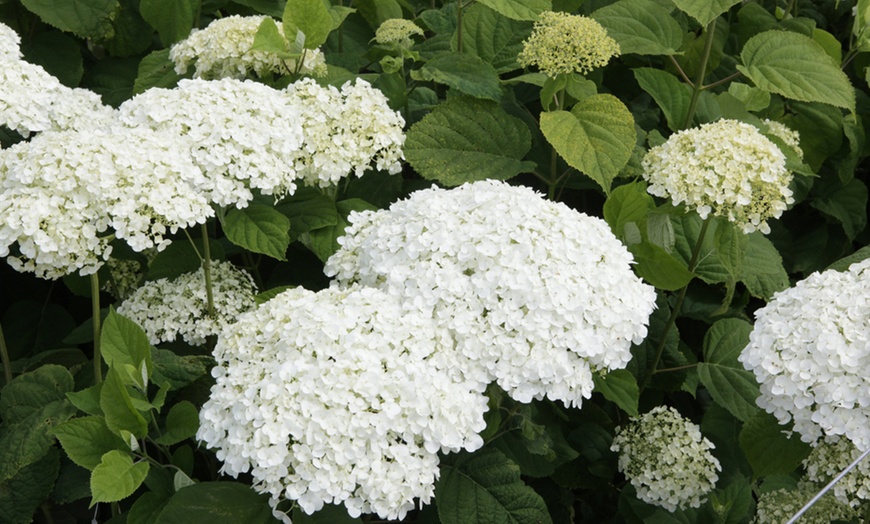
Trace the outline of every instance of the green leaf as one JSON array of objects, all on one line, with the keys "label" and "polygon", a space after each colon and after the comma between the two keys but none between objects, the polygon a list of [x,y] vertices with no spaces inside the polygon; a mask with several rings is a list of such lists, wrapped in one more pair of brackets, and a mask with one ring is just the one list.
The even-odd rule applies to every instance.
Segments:
[{"label": "green leaf", "polygon": [[517,524],[553,524],[546,505],[540,495],[524,484],[520,477],[520,467],[508,460],[499,450],[484,448],[472,455],[463,455],[463,460],[457,465],[442,464],[440,478],[436,483],[435,494],[439,517],[443,524],[465,524],[495,522]]},{"label": "green leaf", "polygon": [[689,15],[705,27],[712,21],[722,14],[726,12],[733,6],[740,2],[740,0],[673,0],[673,3],[682,11]]},{"label": "green leaf", "polygon": [[120,0],[121,7],[113,21],[114,34],[113,38],[105,43],[105,48],[112,56],[123,57],[129,57],[141,54],[150,48],[153,40],[153,28],[140,16],[139,2],[135,0]]},{"label": "green leaf", "polygon": [[22,0],[22,5],[27,9],[37,15],[45,23],[63,31],[71,32],[83,38],[101,41],[110,39],[113,35],[112,20],[120,9],[120,3],[116,0]]},{"label": "green leaf", "polygon": [[141,0],[139,9],[142,16],[149,24],[157,30],[164,47],[184,39],[191,33],[200,5],[200,0]]},{"label": "green leaf", "polygon": [[825,269],[831,269],[837,271],[846,271],[854,263],[870,258],[870,246],[865,246],[848,256],[840,259],[830,265]]},{"label": "green leaf", "polygon": [[[709,217],[710,223],[701,245],[696,268],[694,274],[704,281],[711,284],[728,282],[730,276],[727,269],[719,257],[716,242],[716,232],[721,221],[725,223],[725,227],[731,226],[722,219]],[[671,221],[674,228],[676,251],[687,265],[692,258],[692,254],[699,237],[703,222],[696,213],[685,213],[678,215],[671,215]]]},{"label": "green leaf", "polygon": [[83,75],[83,61],[78,42],[74,36],[57,31],[45,31],[37,34],[28,42],[22,42],[21,49],[25,59],[29,62],[40,65],[50,74],[55,77],[68,87],[77,87]]},{"label": "green leaf", "polygon": [[169,48],[152,52],[143,58],[139,63],[137,76],[134,83],[133,90],[134,95],[139,94],[153,87],[162,88],[170,88],[174,87],[182,77],[175,70],[175,63],[169,59]]},{"label": "green leaf", "polygon": [[100,395],[100,406],[104,413],[107,427],[118,435],[123,431],[129,432],[139,438],[144,437],[147,433],[147,423],[145,419],[133,405],[131,398],[126,386],[115,369],[110,368],[103,383]]},{"label": "green leaf", "polygon": [[20,470],[42,458],[54,444],[54,438],[52,434],[52,428],[72,417],[75,413],[75,409],[65,400],[57,400],[49,403],[19,422],[12,424],[3,423],[0,427],[0,483],[17,475]]},{"label": "green leaf", "polygon": [[125,451],[129,450],[129,446],[108,428],[103,417],[95,416],[87,416],[69,420],[55,427],[53,433],[70,459],[77,464],[91,471],[99,465],[104,454],[112,450]]},{"label": "green leaf", "polygon": [[292,41],[298,30],[305,35],[304,49],[316,49],[325,42],[333,26],[333,18],[328,9],[321,0],[288,0],[283,15],[284,34]]},{"label": "green leaf", "polygon": [[166,503],[163,509],[155,519],[162,524],[188,524],[192,522],[207,522],[211,524],[274,524],[275,520],[268,504],[268,496],[264,494],[257,494],[251,487],[244,484],[232,482],[203,482],[188,486],[177,491]]},{"label": "green leaf", "polygon": [[612,401],[630,416],[638,416],[638,409],[639,391],[637,382],[634,376],[628,371],[624,369],[615,369],[602,376],[593,373],[593,378],[595,391],[599,392],[608,400]]},{"label": "green leaf", "polygon": [[286,251],[290,242],[289,232],[291,220],[272,207],[259,204],[252,204],[243,209],[233,208],[228,211],[222,221],[223,229],[229,241],[252,252],[265,254],[279,260],[286,260]]},{"label": "green leaf", "polygon": [[0,420],[4,425],[19,422],[40,411],[51,402],[64,400],[66,393],[74,389],[73,377],[68,370],[61,366],[55,365],[45,365],[31,372],[25,373],[16,377],[0,391]]},{"label": "green leaf", "polygon": [[501,88],[497,72],[493,66],[476,55],[461,53],[443,53],[437,55],[424,64],[422,68],[411,72],[412,78],[419,81],[432,81],[449,86],[464,94],[477,98],[487,99],[498,101],[501,97]]},{"label": "green leaf", "polygon": [[153,382],[160,384],[168,383],[172,390],[177,390],[208,374],[209,370],[214,366],[214,361],[211,356],[201,355],[192,355],[180,356],[169,350],[152,349],[152,358],[154,366]]},{"label": "green leaf", "polygon": [[[528,22],[516,21],[503,16],[483,5],[473,5],[463,11],[462,22],[463,46],[461,52],[476,55],[493,67],[498,74],[518,70],[521,66],[517,63],[516,58],[523,48],[523,41],[527,39],[531,33],[532,24]],[[459,35],[454,33],[454,48]]]},{"label": "green leaf", "polygon": [[261,23],[255,36],[251,49],[252,51],[257,50],[277,55],[284,58],[289,58],[291,55],[288,50],[288,42],[281,33],[274,19],[267,17]]},{"label": "green leaf", "polygon": [[829,190],[811,201],[811,206],[835,218],[842,226],[849,239],[853,239],[867,226],[867,214],[868,192],[867,186],[860,179],[854,178],[847,183]]},{"label": "green leaf", "polygon": [[703,352],[705,362],[699,363],[698,368],[700,381],[709,391],[715,402],[726,409],[739,420],[746,421],[758,412],[755,401],[760,394],[757,384],[752,373],[744,369],[737,359],[740,353],[747,346],[752,326],[747,321],[731,318],[717,321],[709,329],[704,337]]},{"label": "green leaf", "polygon": [[728,88],[728,93],[743,103],[744,107],[747,111],[760,111],[768,107],[771,101],[771,96],[769,92],[756,87],[750,86],[746,84],[737,82],[732,82]]},{"label": "green leaf", "polygon": [[146,460],[134,464],[129,453],[118,451],[109,451],[102,458],[101,462],[93,469],[90,482],[92,495],[90,507],[99,502],[115,502],[123,499],[133,494],[143,482],[149,471],[149,464]]},{"label": "green leaf", "polygon": [[788,275],[783,267],[782,258],[772,242],[759,232],[755,232],[746,236],[747,242],[742,262],[740,266],[739,280],[744,283],[752,296],[768,300],[777,292],[790,287]]},{"label": "green leaf", "polygon": [[300,188],[295,194],[279,204],[276,209],[289,218],[291,226],[291,231],[294,237],[313,230],[336,225],[340,217],[333,200],[327,196],[312,188]]},{"label": "green leaf", "polygon": [[611,192],[604,204],[603,213],[605,220],[618,238],[625,239],[625,226],[633,222],[640,231],[645,231],[648,213],[656,207],[652,197],[646,190],[646,184],[639,182],[632,182],[618,187]]},{"label": "green leaf", "polygon": [[691,88],[673,75],[662,70],[650,68],[637,68],[633,70],[635,78],[642,89],[651,95],[663,112],[668,123],[668,127],[673,131],[677,131],[683,128],[691,98]]},{"label": "green leaf", "polygon": [[199,416],[196,408],[190,401],[182,401],[173,405],[167,416],[166,423],[166,432],[155,440],[158,444],[169,445],[173,445],[182,441],[195,435],[199,427]]},{"label": "green leaf", "polygon": [[712,492],[709,497],[709,503],[714,512],[717,516],[721,524],[736,524],[745,521],[747,515],[751,514],[751,510],[753,502],[752,484],[744,477],[740,477],[737,481],[730,483],[726,489],[718,489]]},{"label": "green leaf", "polygon": [[582,100],[572,108],[571,112],[559,111],[543,113],[540,118],[541,130],[548,141],[568,164],[592,178],[609,194],[612,181],[629,160],[636,141],[633,117],[623,103],[613,95],[605,94],[598,94]]},{"label": "green leaf", "polygon": [[[103,358],[110,368],[116,368],[127,385],[136,385],[141,389],[147,388],[147,379],[150,375],[152,367],[151,356],[151,346],[147,336],[142,328],[131,320],[116,313],[112,307],[103,325],[100,340]],[[134,372],[130,374],[120,371],[125,365],[133,368]]]},{"label": "green leaf", "polygon": [[[198,254],[203,252],[202,239],[195,239],[196,248],[189,242],[174,242],[156,255],[149,266],[146,280],[151,281],[164,278],[172,280],[183,274],[198,270],[201,266],[202,262]],[[216,242],[210,242],[210,252],[212,260],[223,260],[225,255],[220,243]]]},{"label": "green leaf", "polygon": [[777,474],[789,474],[796,470],[811,451],[811,446],[801,441],[798,434],[793,433],[787,437],[787,428],[779,424],[775,417],[765,412],[761,411],[745,422],[739,436],[740,445],[751,466],[755,477],[759,478]]},{"label": "green leaf", "polygon": [[484,5],[508,18],[516,20],[522,20],[535,21],[543,11],[548,11],[552,9],[552,5],[550,0],[478,0],[480,4]]},{"label": "green leaf", "polygon": [[751,79],[758,87],[794,100],[809,102],[818,102],[855,111],[855,92],[847,76],[827,54],[821,46],[808,37],[792,32],[772,30],[756,35],[747,42],[741,52],[742,65],[738,65],[737,69]]},{"label": "green leaf", "polygon": [[15,476],[0,483],[0,521],[6,524],[28,524],[33,522],[33,517],[37,509],[46,499],[53,490],[59,471],[59,454],[56,448],[50,448],[48,453],[38,460],[19,470]]},{"label": "green leaf", "polygon": [[609,36],[616,40],[620,47],[621,54],[658,55],[672,55],[677,53],[683,42],[683,31],[679,24],[661,4],[651,0],[622,0],[594,11],[591,16],[605,28]]},{"label": "green leaf", "polygon": [[533,171],[535,164],[521,160],[531,147],[531,133],[522,121],[510,115],[496,103],[466,98],[454,98],[440,105],[408,130],[405,145],[405,155],[412,167],[426,179],[436,181],[450,187],[477,180],[490,179],[506,180],[520,173]]},{"label": "green leaf", "polygon": [[[386,19],[403,18],[402,8],[396,0],[356,0],[353,4],[360,14],[373,29],[377,29]],[[423,11],[427,13],[432,11]]]},{"label": "green leaf", "polygon": [[93,386],[89,387],[77,392],[69,392],[65,395],[71,404],[83,412],[91,415],[104,416],[99,404],[100,393],[102,388],[102,382]]},{"label": "green leaf", "polygon": [[680,289],[690,282],[694,275],[687,268],[684,263],[680,261],[659,246],[648,242],[643,242],[638,244],[630,245],[629,249],[636,261],[634,268],[637,274],[656,288],[671,291]]}]

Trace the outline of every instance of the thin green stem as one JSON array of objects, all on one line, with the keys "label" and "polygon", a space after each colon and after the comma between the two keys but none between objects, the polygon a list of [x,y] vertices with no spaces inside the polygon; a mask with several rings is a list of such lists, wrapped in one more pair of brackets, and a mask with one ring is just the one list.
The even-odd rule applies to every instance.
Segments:
[{"label": "thin green stem", "polygon": [[[562,178],[558,175],[558,154],[554,146],[551,145],[550,174],[548,182],[548,200],[555,200],[556,192],[557,187]],[[556,104],[556,110],[561,111],[564,104],[564,91],[559,91],[554,94],[554,100]]]},{"label": "thin green stem", "polygon": [[689,364],[670,368],[665,368],[656,370],[652,373],[655,374],[670,372],[680,371],[682,370],[694,368],[698,366],[698,363]]},{"label": "thin green stem", "polygon": [[211,275],[211,263],[210,248],[208,230],[205,222],[202,226],[203,256],[202,260],[205,279],[207,303],[207,309],[209,317],[215,317],[215,311],[213,293],[213,285]]},{"label": "thin green stem", "polygon": [[785,11],[783,15],[783,20],[784,20],[788,19],[796,3],[796,0],[789,0],[789,2]]},{"label": "thin green stem", "polygon": [[101,311],[99,294],[100,290],[99,276],[96,272],[91,274],[91,283],[92,313],[93,335],[93,349],[94,371],[95,383],[98,384],[102,382],[102,364],[100,343],[101,325]]},{"label": "thin green stem", "polygon": [[693,121],[701,91],[704,89],[703,82],[706,75],[706,71],[714,40],[716,24],[715,19],[708,24],[706,31],[706,37],[704,49],[695,82],[692,83],[692,96],[686,118],[681,128],[685,129],[690,127]]},{"label": "thin green stem", "polygon": [[743,74],[742,72],[738,71],[722,79],[707,85],[703,86],[702,90],[703,89],[710,89],[718,86],[728,82],[736,78],[737,78]]},{"label": "thin green stem", "polygon": [[691,80],[679,64],[673,55],[668,55],[669,58],[678,71],[684,82],[693,87],[693,83]]},{"label": "thin green stem", "polygon": [[2,363],[4,370],[5,384],[9,384],[13,378],[11,367],[11,363],[9,355],[8,350],[2,328],[2,325],[0,325],[0,359],[2,359]]}]

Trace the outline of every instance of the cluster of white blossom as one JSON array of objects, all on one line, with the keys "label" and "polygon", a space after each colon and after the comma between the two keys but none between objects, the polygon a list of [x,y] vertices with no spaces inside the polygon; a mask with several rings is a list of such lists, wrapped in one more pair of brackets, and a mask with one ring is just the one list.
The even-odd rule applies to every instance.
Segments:
[{"label": "cluster of white blossom", "polygon": [[214,352],[218,365],[211,372],[217,381],[200,413],[201,424],[196,437],[217,451],[223,472],[233,476],[250,471],[257,490],[271,494],[273,506],[282,498],[292,499],[309,514],[330,503],[343,503],[352,516],[373,512],[386,519],[401,519],[414,505],[414,499],[430,502],[439,473],[437,452],[474,451],[484,443],[478,434],[485,426],[486,398],[451,374],[452,338],[425,316],[408,314],[394,298],[377,289],[353,287],[346,289],[331,288],[316,293],[299,288],[289,289],[247,313],[221,334]]},{"label": "cluster of white blossom", "polygon": [[517,57],[517,62],[523,66],[536,65],[541,72],[552,78],[573,73],[585,74],[597,68],[605,66],[611,58],[620,54],[620,45],[608,35],[606,29],[594,19],[584,16],[571,14],[559,11],[543,11],[535,22],[532,34],[523,43],[523,48]]},{"label": "cluster of white blossom", "polygon": [[106,262],[105,266],[109,277],[102,284],[102,290],[112,294],[116,299],[122,299],[128,296],[140,286],[144,275],[144,266],[137,260],[116,258],[111,256]]},{"label": "cluster of white blossom", "polygon": [[[241,79],[251,72],[261,76],[271,73],[280,74],[299,73],[320,76],[325,72],[325,62],[323,54],[318,50],[304,50],[300,70],[296,72],[298,59],[282,57],[271,51],[253,48],[256,35],[266,16],[246,16],[233,15],[214,20],[205,29],[194,29],[187,38],[173,45],[170,50],[170,58],[175,64],[177,74],[184,74],[191,64],[195,63],[195,77],[215,79],[226,78],[236,78]],[[283,38],[283,26],[280,22],[275,24]],[[295,40],[294,34],[290,40]]]},{"label": "cluster of white blossom", "polygon": [[756,321],[748,344],[738,358],[745,368],[754,372],[762,393],[757,400],[758,405],[775,416],[782,425],[793,419],[795,429],[806,442],[813,443],[824,435],[843,435],[861,449],[870,448],[870,379],[867,374],[870,364],[870,258],[851,265],[846,272],[829,270],[811,275],[791,288],[776,294],[768,304],[756,312]]},{"label": "cluster of white blossom", "polygon": [[718,480],[718,473],[721,469],[720,463],[710,452],[715,446],[701,434],[699,426],[684,418],[673,407],[659,406],[641,416],[632,418],[629,425],[618,428],[610,450],[618,453],[618,468],[636,489],[638,498],[650,504],[662,507],[672,512],[678,508],[699,507]]},{"label": "cluster of white blossom", "polygon": [[[788,489],[784,488],[766,492],[759,495],[752,524],[786,524],[820,490],[819,486],[811,482],[798,482],[796,489]],[[839,520],[848,521],[858,516],[856,510],[840,501],[831,494],[827,494],[820,499],[806,512],[802,515],[800,520],[801,524],[829,524],[834,521]]]},{"label": "cluster of white blossom", "polygon": [[[846,438],[836,436],[825,438],[817,442],[811,453],[803,463],[806,470],[806,478],[820,486],[826,485],[849,466],[853,462],[861,456],[862,452]],[[856,508],[870,499],[870,463],[866,459],[859,462],[855,468],[837,482],[832,489],[834,495],[836,499],[852,508]]]},{"label": "cluster of white blossom", "polygon": [[[170,242],[164,235],[177,229],[203,222],[214,213],[206,201],[187,184],[201,174],[186,154],[172,139],[145,129],[110,128],[87,131],[45,131],[27,142],[22,142],[0,152],[0,176],[4,197],[0,202],[0,256],[8,256],[7,261],[18,271],[31,271],[44,278],[55,278],[75,272],[85,275],[95,272],[110,254],[108,227],[112,227],[114,236],[127,242],[136,251],[156,246],[161,249]],[[19,254],[10,256],[10,247],[17,242]]]},{"label": "cluster of white blossom", "polygon": [[784,144],[791,148],[797,153],[799,157],[803,158],[803,152],[800,146],[800,137],[799,133],[782,123],[770,119],[766,119],[762,122],[768,126],[768,133],[782,140]]},{"label": "cluster of white blossom", "polygon": [[424,31],[420,27],[410,20],[399,18],[392,18],[382,22],[376,31],[374,40],[380,44],[397,44],[402,47],[412,47],[413,41],[411,37],[416,35],[420,36],[424,35]]},{"label": "cluster of white blossom", "polygon": [[381,288],[399,296],[407,310],[420,310],[451,330],[457,340],[459,353],[468,361],[461,368],[472,379],[483,384],[496,380],[512,397],[524,403],[544,396],[575,406],[593,393],[593,373],[624,367],[631,358],[629,347],[646,337],[648,318],[654,308],[655,291],[631,272],[632,256],[602,220],[576,212],[564,205],[547,201],[533,190],[496,181],[482,181],[448,190],[434,188],[413,193],[409,199],[395,203],[387,210],[352,213],[339,250],[327,261],[325,271],[342,284],[356,283]]},{"label": "cluster of white blossom", "polygon": [[387,98],[382,93],[360,78],[354,83],[347,82],[339,90],[332,86],[324,87],[309,79],[304,79],[288,86],[287,92],[301,113],[301,123],[304,136],[303,154],[295,167],[301,178],[309,185],[325,187],[333,185],[352,171],[356,176],[360,176],[373,164],[377,169],[394,174],[401,170],[402,148],[405,139],[403,130],[404,120],[400,114],[389,107]]},{"label": "cluster of white blossom", "polygon": [[711,214],[726,218],[748,233],[758,230],[766,234],[770,231],[767,220],[780,217],[782,213],[793,200],[789,184],[793,175],[786,169],[784,153],[754,126],[734,120],[723,120],[675,133],[663,144],[652,148],[643,159],[644,178],[650,183],[648,192],[659,197],[670,197],[675,205],[683,203],[704,218]]},{"label": "cluster of white blossom", "polygon": [[143,328],[152,344],[174,341],[179,335],[190,345],[200,345],[206,342],[207,337],[219,334],[224,327],[233,324],[240,314],[254,308],[256,287],[250,275],[245,271],[237,268],[229,262],[213,261],[210,268],[215,316],[209,316],[204,268],[182,275],[174,279],[160,279],[148,282],[134,291],[117,309],[118,313],[131,319]]},{"label": "cluster of white blossom", "polygon": [[18,60],[22,58],[22,55],[20,49],[20,37],[17,32],[8,26],[0,22],[0,62],[4,62],[7,60]]}]

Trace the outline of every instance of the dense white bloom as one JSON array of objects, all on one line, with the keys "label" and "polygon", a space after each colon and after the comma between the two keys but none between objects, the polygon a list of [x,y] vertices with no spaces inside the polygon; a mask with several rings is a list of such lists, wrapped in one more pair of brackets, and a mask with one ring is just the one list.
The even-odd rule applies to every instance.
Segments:
[{"label": "dense white bloom", "polygon": [[207,291],[203,267],[170,280],[165,278],[147,282],[132,293],[117,309],[118,313],[133,320],[143,328],[152,344],[174,341],[180,335],[189,345],[203,345],[207,337],[219,334],[224,327],[233,324],[239,314],[254,308],[256,287],[250,275],[246,271],[236,268],[232,263],[221,261],[212,261],[211,266],[212,287],[215,316],[208,316]]},{"label": "dense white bloom", "polygon": [[19,60],[22,56],[19,46],[20,44],[20,37],[16,31],[4,24],[0,23],[0,64],[8,60]]},{"label": "dense white bloom", "polygon": [[22,142],[0,152],[0,256],[10,255],[10,246],[17,242],[19,253],[6,259],[18,271],[31,271],[44,278],[55,278],[75,272],[85,275],[95,272],[109,255],[108,236],[112,233],[138,251],[155,246],[161,249],[170,242],[164,235],[177,229],[203,222],[214,213],[205,200],[191,189],[189,182],[202,174],[191,162],[184,147],[179,147],[173,139],[145,129],[118,129],[85,132],[63,131],[46,131],[27,142]]},{"label": "dense white bloom", "polygon": [[766,119],[762,122],[767,125],[769,134],[778,138],[797,153],[799,157],[803,158],[803,152],[799,145],[800,141],[800,136],[798,132],[777,121]]},{"label": "dense white bloom", "polygon": [[[195,62],[195,77],[216,79],[223,78],[243,78],[251,71],[260,76],[270,73],[282,75],[297,72],[297,59],[290,58],[286,59],[268,51],[253,49],[254,40],[261,23],[269,17],[263,16],[244,16],[232,15],[224,18],[214,20],[205,29],[194,29],[187,38],[173,45],[170,50],[170,58],[176,65],[175,69],[178,74],[184,74],[191,64]],[[320,76],[325,72],[325,63],[323,54],[318,50],[306,50],[299,73]],[[275,24],[283,38],[283,25],[279,22]]]},{"label": "dense white bloom", "polygon": [[352,516],[371,511],[386,519],[401,519],[414,505],[414,498],[430,502],[439,473],[437,451],[477,450],[483,442],[477,433],[485,428],[486,398],[454,377],[450,334],[422,316],[405,312],[394,298],[376,289],[355,287],[344,290],[332,288],[315,293],[301,288],[290,289],[240,317],[238,322],[221,334],[214,352],[218,364],[212,372],[217,381],[200,413],[199,439],[215,450],[225,473],[234,476],[250,470],[257,490],[271,494],[273,505],[281,498],[293,499],[309,514],[329,503],[343,503]]},{"label": "dense white bloom", "polygon": [[30,133],[50,130],[87,129],[111,124],[114,119],[114,109],[104,105],[98,95],[86,89],[66,87],[41,67],[22,60],[9,58],[0,60],[0,125],[5,126],[27,137]]},{"label": "dense white bloom", "polygon": [[405,137],[403,132],[404,120],[399,113],[389,108],[387,97],[364,80],[358,79],[355,83],[347,82],[339,90],[332,86],[324,87],[309,79],[303,79],[289,86],[286,90],[302,114],[301,122],[304,134],[304,154],[296,168],[308,185],[324,187],[332,186],[351,172],[360,177],[373,163],[377,169],[395,174],[401,170],[402,148]]},{"label": "dense white bloom", "polygon": [[533,190],[496,181],[483,181],[448,190],[434,188],[413,193],[408,200],[397,202],[387,210],[352,213],[339,250],[327,261],[325,272],[344,285],[353,282],[385,289],[399,296],[407,310],[421,310],[451,330],[458,342],[458,350],[467,361],[461,369],[482,385],[494,380],[514,398],[524,403],[544,396],[575,406],[593,393],[592,373],[624,367],[631,358],[629,347],[646,337],[648,318],[654,308],[655,291],[631,272],[632,256],[602,220],[581,214],[562,204],[546,201]]},{"label": "dense white bloom", "polygon": [[736,120],[721,120],[675,133],[663,144],[652,148],[642,161],[644,178],[650,182],[648,193],[662,197],[670,197],[675,205],[683,203],[704,218],[711,214],[727,218],[747,233],[755,231],[769,232],[768,219],[779,218],[788,205],[793,203],[792,192],[788,187],[792,176],[785,166],[785,157],[781,150],[753,126]]},{"label": "dense white bloom", "polygon": [[[825,437],[816,444],[812,452],[803,463],[806,470],[806,477],[820,486],[826,485],[835,477],[861,456],[862,452],[855,447],[847,438],[837,437]],[[870,462],[865,458],[852,470],[835,484],[832,490],[835,497],[841,502],[851,507],[856,508],[870,499]]]},{"label": "dense white bloom", "polygon": [[[806,481],[798,483],[797,489],[790,490],[785,488],[766,492],[759,495],[753,524],[785,524],[808,502],[820,491],[821,486]],[[827,524],[836,520],[850,520],[858,516],[857,512],[849,506],[843,503],[829,493],[821,498],[806,512],[800,518],[800,524]]]},{"label": "dense white bloom", "polygon": [[216,81],[200,80],[182,80],[176,89],[151,89],[122,104],[119,109],[121,121],[131,126],[148,126],[168,136],[185,137],[192,148],[192,157],[206,175],[195,187],[211,201],[221,206],[245,207],[253,197],[252,188],[266,194],[279,196],[295,192],[295,181],[299,176],[296,165],[302,155],[303,121],[301,111],[284,92],[255,82],[225,79]]},{"label": "dense white bloom", "polygon": [[854,264],[845,272],[830,270],[811,275],[791,288],[776,294],[768,304],[755,313],[756,321],[748,344],[738,358],[745,368],[753,372],[760,385],[761,394],[757,401],[758,405],[775,416],[782,425],[794,419],[794,428],[805,442],[813,443],[824,435],[843,435],[864,451],[870,446],[870,379],[867,372],[870,364],[870,258]]},{"label": "dense white bloom", "polygon": [[718,473],[721,469],[720,463],[710,452],[715,446],[701,434],[699,426],[684,418],[673,407],[659,406],[647,413],[633,418],[628,426],[618,428],[611,447],[612,451],[619,453],[618,468],[636,489],[638,498],[650,504],[662,507],[672,512],[677,508],[699,507],[718,480]]},{"label": "dense white bloom", "polygon": [[425,32],[411,20],[399,18],[393,18],[383,21],[376,31],[374,40],[380,44],[398,44],[404,47],[409,47],[413,45],[412,36],[417,35],[422,36]]}]

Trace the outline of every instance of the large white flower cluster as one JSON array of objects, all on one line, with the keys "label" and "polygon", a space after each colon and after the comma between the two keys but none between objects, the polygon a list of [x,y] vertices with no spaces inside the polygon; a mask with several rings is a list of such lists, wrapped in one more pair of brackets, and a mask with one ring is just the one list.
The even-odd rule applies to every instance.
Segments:
[{"label": "large white flower cluster", "polygon": [[593,390],[592,374],[626,366],[631,357],[629,347],[646,337],[648,318],[654,308],[655,291],[631,272],[632,256],[602,220],[581,214],[564,205],[547,201],[533,190],[496,181],[483,181],[448,190],[434,188],[413,193],[409,199],[395,203],[387,210],[352,213],[339,250],[327,261],[325,272],[342,284],[356,283],[381,288],[399,296],[407,310],[420,310],[451,330],[458,343],[457,351],[467,360],[461,369],[471,378],[483,384],[494,381],[521,403],[545,397],[578,406]]},{"label": "large white flower cluster", "polygon": [[16,31],[4,24],[0,23],[0,61],[13,60],[18,60],[22,58],[22,55],[20,49],[20,37]]},{"label": "large white flower cluster", "polygon": [[352,516],[371,511],[386,519],[401,519],[414,505],[414,499],[430,502],[439,473],[437,451],[477,450],[483,443],[478,434],[485,426],[486,398],[450,374],[452,339],[446,331],[420,315],[409,315],[394,298],[377,289],[352,287],[344,290],[331,288],[316,293],[299,288],[289,289],[244,315],[221,335],[214,352],[218,364],[212,372],[217,381],[200,413],[201,425],[196,437],[217,451],[223,472],[233,476],[250,471],[256,488],[271,495],[273,506],[282,498],[293,499],[309,514],[330,503],[343,503]]},{"label": "large white flower cluster", "polygon": [[758,405],[775,416],[782,425],[794,419],[794,428],[806,442],[813,443],[824,435],[843,435],[862,450],[870,449],[870,380],[867,373],[870,363],[870,259],[850,265],[846,272],[829,270],[811,275],[791,288],[776,294],[768,304],[756,312],[756,321],[748,344],[739,357],[740,362],[754,374],[760,385],[761,394],[757,401]]},{"label": "large white flower cluster", "polygon": [[758,230],[766,234],[770,231],[767,220],[779,217],[793,201],[792,192],[788,187],[793,175],[786,169],[785,157],[781,150],[752,125],[734,120],[723,120],[675,133],[663,144],[652,148],[643,159],[644,178],[650,183],[648,192],[659,197],[670,197],[675,205],[683,203],[704,218],[711,214],[726,218],[748,233]]},{"label": "large white flower cluster", "polygon": [[356,176],[360,176],[373,164],[377,169],[394,174],[401,170],[404,120],[400,114],[389,107],[387,98],[382,93],[360,78],[354,83],[345,83],[339,90],[332,86],[324,87],[309,79],[303,79],[289,86],[286,91],[302,113],[301,123],[304,135],[304,154],[296,167],[301,178],[309,185],[325,187],[333,185],[352,171]]},{"label": "large white flower cluster", "polygon": [[618,468],[635,488],[639,499],[672,512],[678,508],[699,507],[718,480],[718,473],[721,469],[720,463],[710,452],[715,446],[701,434],[699,426],[684,418],[673,407],[659,406],[648,412],[632,419],[629,425],[618,428],[610,450],[618,453]]},{"label": "large white flower cluster", "polygon": [[237,317],[255,306],[256,287],[250,275],[229,262],[213,261],[210,268],[215,316],[209,316],[204,268],[182,275],[174,279],[160,279],[148,282],[134,291],[117,309],[118,313],[130,318],[143,328],[152,344],[174,341],[179,335],[190,345],[200,345],[206,342],[207,337],[219,334],[224,327],[234,323]]},{"label": "large white flower cluster", "polygon": [[[798,483],[796,489],[778,489],[760,494],[757,503],[756,512],[752,524],[786,524],[808,502],[817,494],[821,487],[811,482],[803,481]],[[848,521],[859,516],[856,510],[840,501],[829,493],[821,498],[806,512],[802,515],[800,520],[801,524],[828,524],[837,520]]]},{"label": "large white flower cluster", "polygon": [[[246,16],[231,15],[211,22],[205,29],[193,29],[188,38],[173,45],[170,50],[170,58],[175,64],[177,74],[184,74],[191,65],[195,63],[195,77],[216,79],[223,78],[244,78],[250,71],[262,77],[270,72],[281,75],[297,72],[297,59],[283,58],[273,52],[253,48],[255,37],[262,22],[268,18],[264,16]],[[325,72],[325,62],[323,54],[318,50],[306,50],[298,73],[320,76]],[[280,22],[275,24],[283,37],[283,27]],[[290,40],[295,40],[294,34]]]},{"label": "large white flower cluster", "polygon": [[[818,442],[811,453],[803,463],[806,470],[806,478],[820,486],[826,485],[843,471],[853,462],[861,456],[862,452],[846,438],[835,436],[826,437]],[[837,482],[832,489],[834,496],[842,503],[855,509],[870,499],[870,463],[865,459],[857,464],[855,468]]]},{"label": "large white flower cluster", "polygon": [[[0,256],[8,256],[7,261],[18,271],[31,271],[44,278],[55,278],[75,272],[85,275],[95,272],[110,254],[109,235],[125,240],[136,252],[151,247],[164,248],[170,241],[163,235],[204,221],[214,213],[206,201],[187,183],[201,175],[183,148],[170,138],[145,129],[110,128],[87,131],[46,131],[29,140],[0,151],[0,177],[4,195],[0,202]],[[10,246],[18,244],[18,254],[10,256]]]}]

